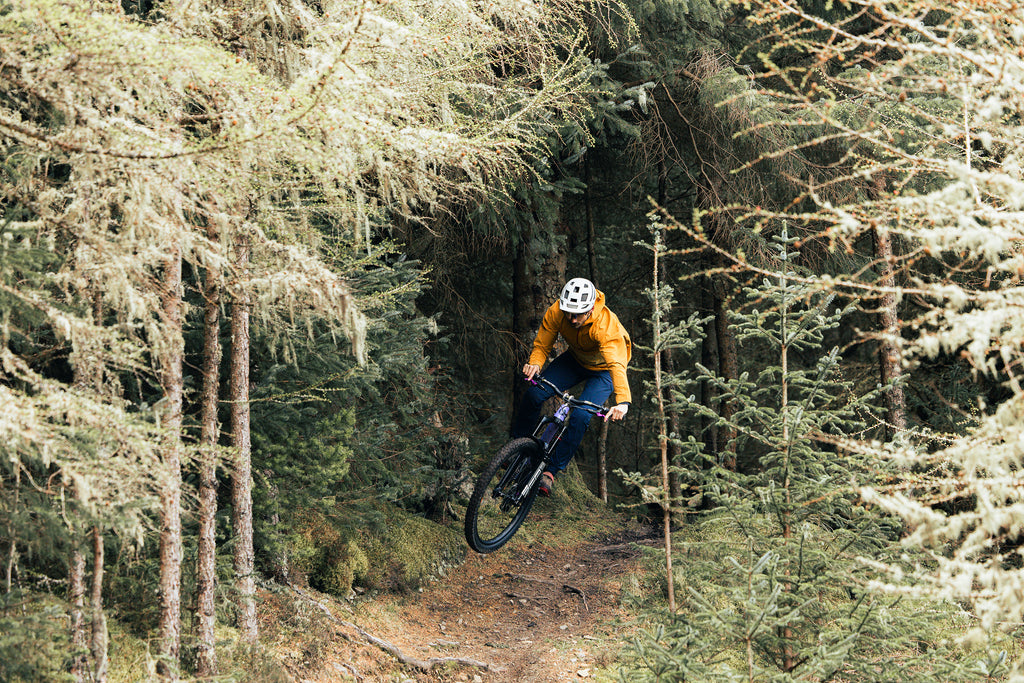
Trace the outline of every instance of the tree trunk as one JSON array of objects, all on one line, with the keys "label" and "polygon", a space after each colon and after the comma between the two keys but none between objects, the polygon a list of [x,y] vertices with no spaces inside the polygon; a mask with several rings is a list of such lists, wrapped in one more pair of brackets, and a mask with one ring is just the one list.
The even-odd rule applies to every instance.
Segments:
[{"label": "tree trunk", "polygon": [[[88,681],[99,683],[106,680],[108,664],[107,641],[107,632],[102,600],[102,590],[104,566],[104,548],[101,530],[97,525],[92,531],[94,562],[90,600],[91,637],[87,638],[85,612],[85,583],[86,561],[84,552],[77,545],[73,551],[69,579],[71,610],[71,625],[72,645],[75,651],[71,667],[71,673],[75,681]],[[85,393],[102,391],[103,367],[87,349],[76,348],[72,354],[71,361],[74,371],[74,385],[77,391]],[[103,308],[102,297],[97,289],[90,284],[84,290],[84,298],[91,302],[92,323],[97,326],[102,324]],[[73,490],[76,497],[82,494],[76,486]],[[92,671],[88,670],[90,653],[92,658]],[[84,543],[84,537],[75,540]]]},{"label": "tree trunk", "polygon": [[654,318],[653,322],[654,380],[658,411],[659,444],[661,459],[661,476],[664,544],[666,567],[667,593],[670,614],[674,614],[676,610],[674,591],[674,574],[672,564],[671,512],[668,455],[668,445],[667,422],[662,383],[661,353],[659,347],[661,343],[661,325],[662,313],[659,298],[659,255],[662,247],[660,239],[656,239],[654,255]]},{"label": "tree trunk", "polygon": [[[719,280],[715,280],[712,293],[714,317],[721,377],[726,380],[737,380],[739,376],[739,366],[735,338],[728,320],[725,285]],[[736,429],[732,426],[736,408],[732,401],[723,400],[720,406],[720,414],[724,422],[717,437],[722,466],[730,470],[737,470],[736,438]]]},{"label": "tree trunk", "polygon": [[[598,287],[598,272],[596,254],[596,230],[594,218],[591,186],[592,182],[592,171],[588,154],[584,158],[585,187],[584,192],[585,210],[589,279]],[[597,445],[597,463],[598,495],[603,502],[608,503],[607,448],[607,441],[609,430],[609,423],[605,420],[601,425]]]},{"label": "tree trunk", "polygon": [[[667,472],[668,482],[669,514],[672,515],[682,497],[682,489],[678,472],[674,467]],[[664,158],[659,163],[658,205],[662,207],[666,206],[668,199],[668,171]],[[680,432],[680,419],[678,411],[672,408],[673,403],[671,398],[668,403],[667,415],[670,439],[674,435],[678,440]],[[673,351],[670,347],[661,350],[661,369],[671,377],[675,372],[673,355]],[[678,465],[681,457],[681,451],[677,442],[669,440],[668,447],[669,464]],[[661,272],[656,274],[660,283],[668,283],[669,277],[667,259],[659,259]],[[663,230],[662,239],[666,238]]]},{"label": "tree trunk", "polygon": [[[220,339],[220,290],[218,274],[211,270],[207,272],[205,287],[204,332],[201,405],[201,432],[198,504],[199,530],[196,577],[196,612],[198,627],[196,649],[196,672],[201,679],[217,675],[214,631],[215,621],[215,593],[216,583],[215,560],[216,551],[215,524],[217,505],[216,451],[218,440],[218,408],[219,368],[221,357]],[[216,228],[211,226],[208,231],[209,238],[215,241],[218,237]]]},{"label": "tree trunk", "polygon": [[163,392],[162,427],[165,433],[162,452],[165,469],[166,481],[160,494],[161,504],[159,550],[160,568],[160,637],[159,650],[161,657],[158,668],[161,675],[172,680],[177,679],[180,655],[180,586],[182,555],[181,498],[181,439],[183,387],[182,284],[181,245],[175,240],[169,247],[169,253],[164,266],[162,299],[162,321],[166,347],[160,362],[160,379]]},{"label": "tree trunk", "polygon": [[[530,249],[532,234],[526,233],[521,241],[513,267],[513,311],[512,330],[521,349],[522,363],[515,364],[515,381],[513,385],[513,406],[517,406],[522,395],[523,383],[520,379],[519,370],[528,357],[537,331],[546,310],[554,301],[564,283],[567,258],[564,249],[559,249],[551,254],[534,254]],[[558,352],[557,345],[554,353]]]},{"label": "tree trunk", "polygon": [[511,388],[512,398],[510,406],[512,412],[518,409],[524,392],[524,386],[521,380],[520,367],[528,359],[535,329],[530,327],[535,320],[538,326],[540,321],[532,310],[532,299],[528,294],[531,278],[529,274],[529,258],[526,239],[520,244],[513,262],[513,276],[512,329],[517,349],[516,362],[513,363],[513,380]]},{"label": "tree trunk", "polygon": [[[704,336],[701,346],[701,364],[721,377],[719,353],[712,278],[708,276],[702,276],[700,295],[700,315],[709,319],[703,326]],[[718,439],[719,430],[712,420],[702,416],[700,420],[700,432],[704,445],[704,452],[707,457],[718,459],[720,450]],[[710,409],[714,409],[717,404],[718,395],[715,387],[706,378],[700,381],[701,404]]]},{"label": "tree trunk", "polygon": [[589,278],[597,287],[598,277],[598,271],[596,253],[596,230],[594,218],[592,192],[591,186],[592,182],[592,171],[588,155],[584,155],[585,180],[584,195],[587,236],[587,247]]},{"label": "tree trunk", "polygon": [[[672,409],[670,399],[667,414],[670,440],[668,444],[670,464],[678,466],[682,456],[680,447],[674,439],[679,439],[681,432],[681,426],[679,414],[677,410]],[[677,508],[682,498],[682,486],[678,470],[674,468],[668,472],[670,505],[673,512],[673,518],[677,517],[682,514]],[[671,349],[663,349],[661,365],[663,372],[670,376],[675,375],[674,356]],[[680,518],[674,521],[684,521]]]},{"label": "tree trunk", "polygon": [[241,602],[239,625],[243,642],[254,645],[258,640],[255,600],[251,456],[249,386],[250,353],[248,275],[250,247],[246,236],[239,234],[235,244],[235,264],[240,278],[231,307],[230,409],[230,421],[234,452],[232,496],[232,521],[235,540],[233,561],[236,582]]},{"label": "tree trunk", "polygon": [[74,653],[70,669],[71,676],[76,683],[83,683],[88,680],[86,670],[88,663],[86,652],[86,640],[84,611],[85,577],[86,562],[84,553],[77,546],[72,552],[71,565],[69,569],[69,593],[70,615],[71,645]]},{"label": "tree trunk", "polygon": [[[270,515],[268,522],[277,534],[281,529],[281,517],[278,511],[280,507],[279,496],[279,487],[275,479],[275,473],[269,469],[265,469],[262,474],[267,486],[266,500],[273,511]],[[291,582],[290,562],[286,547],[282,543],[273,555],[271,571],[274,577],[280,582],[286,584]]]},{"label": "tree trunk", "polygon": [[[894,292],[890,291],[883,294],[879,303],[882,337],[879,349],[880,380],[885,389],[886,407],[886,440],[890,441],[898,434],[906,430],[905,397],[903,386],[897,382],[902,375],[901,356],[898,341],[900,334],[900,323],[897,311],[897,298]],[[894,257],[888,232],[881,228],[876,227],[873,232],[876,258],[880,272],[879,285],[890,290],[896,285],[892,265]]]},{"label": "tree trunk", "polygon": [[[784,510],[781,515],[782,537],[787,540],[792,538],[792,485],[790,460],[792,452],[792,445],[790,441],[790,420],[788,388],[789,346],[791,342],[789,335],[789,315],[791,302],[787,298],[781,303],[779,331],[780,357],[780,400],[779,413],[782,419],[781,442],[785,452],[784,479],[782,483],[782,490]],[[782,642],[782,670],[788,673],[795,669],[798,661],[796,649],[793,644],[794,638],[793,629],[787,624],[779,629],[779,635]],[[787,290],[787,270],[789,265],[784,250],[779,289],[784,294]],[[792,580],[786,580],[784,584],[786,592],[793,592]],[[783,227],[782,239],[786,240],[788,236],[784,222]],[[788,566],[784,572],[784,576],[790,576],[791,572]]]},{"label": "tree trunk", "polygon": [[101,529],[97,526],[93,528],[93,540],[94,562],[91,591],[91,608],[92,628],[91,649],[93,660],[93,683],[106,683],[108,670],[108,635],[107,626],[103,609],[103,598],[102,593],[104,574],[104,541]]},{"label": "tree trunk", "polygon": [[[12,584],[17,555],[17,548],[14,531],[8,523],[8,537],[10,540],[8,546],[7,561],[5,567],[5,592],[9,594],[12,589]],[[18,506],[18,494],[20,490],[20,469],[16,470],[15,492],[14,507]]]},{"label": "tree trunk", "polygon": [[[729,293],[724,276],[718,274],[710,278],[712,303],[719,364],[719,376],[726,381],[738,379],[738,359],[735,338],[728,320],[727,302]],[[736,429],[731,426],[736,408],[731,400],[722,399],[719,408],[719,414],[722,419],[716,437],[719,460],[726,469],[735,470],[737,466],[736,440]],[[705,228],[712,236],[714,241],[724,248],[728,248],[730,227],[723,224],[723,218],[713,211]],[[720,181],[711,181],[711,186],[699,185],[697,189],[699,205],[709,208],[720,205]],[[714,268],[724,268],[726,265],[723,256],[719,255],[712,258],[710,265]],[[719,177],[716,172],[710,175],[704,174],[705,178]]]}]

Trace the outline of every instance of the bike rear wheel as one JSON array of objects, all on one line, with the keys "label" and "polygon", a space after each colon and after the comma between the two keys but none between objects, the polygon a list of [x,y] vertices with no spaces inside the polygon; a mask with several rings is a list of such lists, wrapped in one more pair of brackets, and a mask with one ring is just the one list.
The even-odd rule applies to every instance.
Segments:
[{"label": "bike rear wheel", "polygon": [[532,486],[528,492],[522,493],[523,488],[533,473],[541,454],[537,442],[529,438],[521,438],[511,441],[501,448],[477,481],[467,509],[465,521],[465,535],[468,543],[475,551],[484,554],[497,550],[511,539],[526,518],[537,496],[537,485]]}]

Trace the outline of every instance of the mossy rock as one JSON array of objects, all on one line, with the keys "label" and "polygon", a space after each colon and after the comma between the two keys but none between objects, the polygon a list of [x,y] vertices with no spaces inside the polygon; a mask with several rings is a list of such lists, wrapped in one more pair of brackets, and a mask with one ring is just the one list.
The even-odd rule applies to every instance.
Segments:
[{"label": "mossy rock", "polygon": [[441,577],[465,559],[466,547],[462,534],[458,531],[396,508],[385,507],[380,510],[384,523],[371,530],[352,531],[350,527],[343,527],[333,517],[312,512],[305,514],[293,542],[292,553],[294,570],[313,588],[338,597],[350,597],[355,586],[373,589],[404,591],[416,589],[431,579]]},{"label": "mossy rock", "polygon": [[575,508],[582,510],[605,506],[602,502],[588,487],[584,478],[575,461],[572,461],[563,473],[557,476],[553,497],[560,504],[567,504]]},{"label": "mossy rock", "polygon": [[292,559],[292,581],[301,584],[305,583],[320,591],[340,597],[348,597],[352,592],[352,586],[368,569],[367,559],[349,530],[340,526],[333,518],[314,511],[308,511],[300,515],[300,521],[291,539],[289,554]]},{"label": "mossy rock", "polygon": [[369,565],[365,574],[359,577],[359,583],[368,588],[402,591],[415,590],[430,580],[442,577],[451,569],[461,564],[465,558],[467,549],[463,536],[458,530],[445,526],[392,507],[384,511],[386,522],[383,533],[360,533],[359,545],[365,553]]}]

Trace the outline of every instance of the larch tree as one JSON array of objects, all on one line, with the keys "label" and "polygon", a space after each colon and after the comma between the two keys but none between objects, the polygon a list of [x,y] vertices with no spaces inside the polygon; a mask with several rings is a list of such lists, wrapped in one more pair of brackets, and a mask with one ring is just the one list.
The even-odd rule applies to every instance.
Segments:
[{"label": "larch tree", "polygon": [[[182,269],[181,231],[172,222],[162,245],[165,254],[161,267],[159,299],[160,340],[155,342],[155,360],[158,366],[159,382],[162,391],[161,406],[158,414],[159,426],[163,431],[161,455],[165,468],[165,479],[160,491],[161,503],[159,549],[160,583],[160,638],[161,670],[166,677],[175,678],[180,657],[181,635],[181,577],[183,558],[182,522],[181,517],[183,443],[182,436],[184,388],[183,364],[184,360]],[[158,216],[151,216],[150,220],[160,221]]]},{"label": "larch tree", "polygon": [[[182,439],[182,340],[187,323],[182,274],[202,272],[234,302],[251,301],[252,319],[287,359],[312,324],[325,324],[364,361],[366,324],[348,278],[359,278],[362,265],[342,274],[320,252],[326,241],[369,253],[394,216],[419,229],[430,216],[507,192],[508,181],[533,175],[528,162],[549,130],[544,122],[553,112],[570,119],[585,109],[586,60],[559,51],[573,33],[575,2],[549,9],[512,1],[487,5],[335,2],[309,9],[294,3],[268,20],[261,4],[193,3],[186,17],[180,3],[166,3],[150,16],[125,15],[117,4],[18,0],[0,15],[0,137],[5,157],[2,292],[3,327],[0,435],[4,444],[4,499],[12,504],[6,553],[8,576],[16,572],[20,550],[33,536],[19,477],[53,470],[64,487],[76,486],[84,512],[108,504],[120,512],[109,527],[141,544],[160,526],[161,668],[173,677],[180,667],[181,469],[193,458],[192,442]],[[97,397],[77,390],[32,350],[54,341],[94,349],[110,390]],[[251,243],[250,277],[236,280],[236,266],[221,247],[242,235]],[[95,321],[84,313],[90,302],[65,297],[83,277],[101,294],[105,317]],[[231,228],[214,239],[205,229],[214,219]]]},{"label": "larch tree", "polygon": [[[908,414],[903,437],[888,447],[851,440],[846,449],[892,460],[902,467],[891,486],[864,486],[863,499],[906,520],[905,545],[926,551],[928,561],[876,563],[890,578],[875,585],[878,590],[969,602],[978,619],[965,638],[981,641],[998,630],[1018,624],[1024,615],[1021,537],[1022,389],[1020,384],[1022,319],[1019,313],[1024,257],[1020,249],[1024,212],[1024,51],[1024,11],[1018,3],[966,1],[947,5],[925,2],[902,4],[856,1],[834,6],[828,15],[791,3],[753,3],[751,19],[766,30],[766,40],[754,45],[773,105],[786,111],[803,148],[826,142],[845,151],[838,174],[823,182],[808,182],[801,193],[813,206],[801,214],[773,214],[806,225],[837,253],[856,251],[859,239],[879,234],[900,247],[888,255],[883,244],[872,267],[816,280],[819,287],[851,296],[896,299],[899,315],[890,318],[882,335],[897,353],[906,389],[925,384],[927,364],[937,359],[971,367],[970,387],[953,387],[936,400],[948,402],[965,417],[942,434]],[[867,185],[872,191],[835,194],[824,199],[830,187]],[[1017,661],[1013,680],[1021,679],[1021,663]],[[966,404],[955,398],[960,392],[970,397]]]},{"label": "larch tree", "polygon": [[[220,338],[221,289],[219,273],[212,268],[206,270],[203,291],[203,338],[199,460],[198,507],[199,537],[197,541],[195,610],[197,623],[196,644],[196,671],[198,675],[210,677],[217,674],[215,631],[217,473],[219,431],[219,401],[221,349]],[[212,243],[219,243],[221,216],[212,217],[207,226],[207,236]]]},{"label": "larch tree", "polygon": [[233,262],[239,284],[230,306],[231,347],[229,377],[230,425],[233,453],[231,472],[232,482],[232,523],[235,539],[233,558],[236,585],[241,603],[239,624],[243,640],[254,645],[258,637],[255,596],[255,561],[253,547],[253,526],[249,386],[250,356],[250,306],[247,288],[249,273],[250,248],[247,235],[237,234],[233,246]]}]

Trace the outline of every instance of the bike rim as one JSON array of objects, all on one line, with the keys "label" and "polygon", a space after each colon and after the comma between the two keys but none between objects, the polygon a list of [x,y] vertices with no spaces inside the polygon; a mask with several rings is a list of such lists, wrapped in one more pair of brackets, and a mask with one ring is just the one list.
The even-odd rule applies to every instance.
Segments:
[{"label": "bike rim", "polygon": [[471,544],[478,552],[489,552],[505,544],[516,532],[528,513],[536,495],[536,486],[516,499],[516,494],[520,492],[525,482],[533,473],[533,462],[528,452],[521,451],[512,455],[505,466],[495,471],[477,505],[475,517],[472,524]]}]

